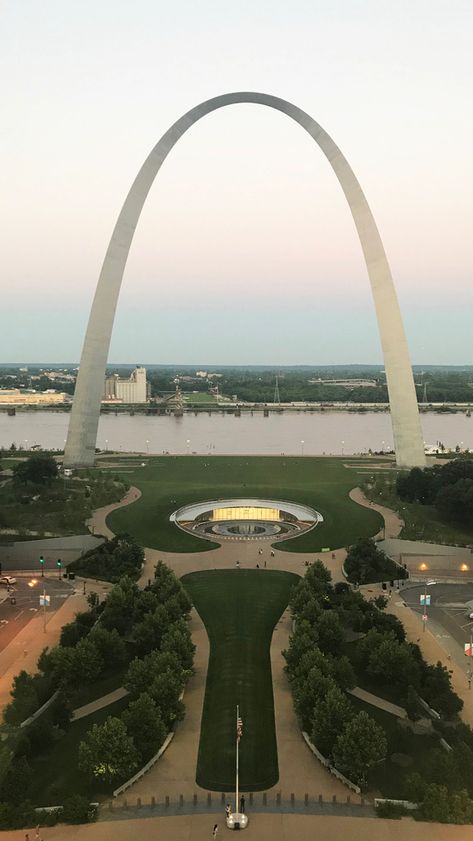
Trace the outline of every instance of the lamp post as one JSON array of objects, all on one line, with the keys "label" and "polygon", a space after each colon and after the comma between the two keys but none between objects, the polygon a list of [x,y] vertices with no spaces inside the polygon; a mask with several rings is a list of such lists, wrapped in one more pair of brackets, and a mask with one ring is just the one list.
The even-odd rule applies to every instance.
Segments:
[{"label": "lamp post", "polygon": [[342,455],[344,455],[344,442],[345,444],[344,440],[341,441],[342,451]]},{"label": "lamp post", "polygon": [[186,441],[187,451],[187,455],[191,454],[190,453],[190,439],[187,439]]},{"label": "lamp post", "polygon": [[105,439],[105,448],[107,452],[108,450],[108,439]]},{"label": "lamp post", "polygon": [[149,443],[150,443],[148,439],[146,439],[147,454],[149,455]]},{"label": "lamp post", "polygon": [[305,444],[304,440],[301,440],[301,454],[303,457],[304,453],[304,442]]},{"label": "lamp post", "polygon": [[[42,593],[40,596],[40,607],[42,607],[43,625],[43,633],[47,632],[46,631],[46,606],[48,602],[49,596],[46,595],[45,584],[43,581],[42,589]],[[27,583],[30,588],[34,588],[38,583],[38,579],[34,578]]]}]

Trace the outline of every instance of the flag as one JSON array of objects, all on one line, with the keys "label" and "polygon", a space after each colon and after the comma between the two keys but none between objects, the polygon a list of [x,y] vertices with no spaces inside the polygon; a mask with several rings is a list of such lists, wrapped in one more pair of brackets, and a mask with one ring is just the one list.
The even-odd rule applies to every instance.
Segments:
[{"label": "flag", "polygon": [[243,733],[243,722],[242,720],[239,716],[237,719],[237,741],[239,741]]}]

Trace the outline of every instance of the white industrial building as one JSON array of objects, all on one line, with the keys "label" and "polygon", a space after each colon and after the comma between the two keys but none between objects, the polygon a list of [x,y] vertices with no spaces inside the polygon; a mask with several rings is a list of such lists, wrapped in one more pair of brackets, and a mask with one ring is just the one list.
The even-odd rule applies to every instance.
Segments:
[{"label": "white industrial building", "polygon": [[116,402],[130,404],[146,403],[148,399],[148,388],[146,378],[146,369],[143,367],[137,367],[128,378],[121,377],[117,374],[113,374],[105,379],[104,392],[102,400],[105,402]]}]

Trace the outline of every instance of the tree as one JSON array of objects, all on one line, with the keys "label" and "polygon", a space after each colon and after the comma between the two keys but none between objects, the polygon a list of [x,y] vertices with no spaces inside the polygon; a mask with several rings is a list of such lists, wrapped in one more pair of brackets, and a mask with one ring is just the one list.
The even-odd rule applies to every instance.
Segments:
[{"label": "tree", "polygon": [[297,623],[294,632],[290,637],[289,644],[289,648],[282,653],[285,658],[290,672],[296,667],[302,655],[317,645],[318,639],[318,634],[316,628],[313,628],[305,619]]},{"label": "tree", "polygon": [[11,691],[12,700],[6,707],[4,711],[4,718],[7,723],[12,724],[19,724],[27,718],[40,706],[38,697],[37,686],[34,676],[23,670],[13,678],[13,685]]},{"label": "tree", "polygon": [[195,649],[188,626],[184,620],[180,621],[170,626],[162,638],[161,651],[173,653],[178,657],[180,664],[184,670],[189,671],[193,668]]},{"label": "tree", "polygon": [[337,768],[345,774],[353,781],[365,787],[369,770],[376,764],[385,760],[387,748],[387,740],[383,730],[366,712],[360,712],[348,721],[336,741],[333,751],[334,760]]},{"label": "tree", "polygon": [[435,666],[430,664],[425,665],[422,692],[425,699],[436,711],[447,717],[453,717],[457,715],[463,707],[463,702],[452,689],[450,675],[446,667],[445,668],[439,660]]},{"label": "tree", "polygon": [[302,678],[294,689],[294,702],[296,710],[305,730],[311,731],[314,713],[315,709],[330,689],[337,686],[331,677],[323,674],[317,667],[313,667],[303,681]]},{"label": "tree", "polygon": [[96,680],[102,672],[104,667],[104,660],[93,640],[89,638],[81,639],[73,651],[74,653],[70,670],[69,683],[72,685],[82,682],[90,683]]},{"label": "tree", "polygon": [[120,635],[125,635],[132,626],[134,606],[139,593],[137,585],[129,578],[125,576],[113,587],[107,597],[101,620],[104,627],[110,630],[115,628]]},{"label": "tree", "polygon": [[13,468],[14,480],[16,483],[25,485],[29,482],[38,485],[50,485],[54,479],[58,477],[58,468],[55,460],[50,454],[36,454],[31,456],[25,461],[20,462]]},{"label": "tree", "polygon": [[79,769],[93,780],[101,780],[108,785],[132,775],[139,762],[139,755],[132,738],[127,732],[124,722],[120,719],[109,716],[102,725],[94,724],[92,728],[87,734],[85,740],[79,744]]},{"label": "tree", "polygon": [[160,603],[165,604],[168,600],[174,596],[178,598],[182,613],[188,613],[191,608],[191,603],[181,583],[172,570],[159,560],[155,568],[154,580],[149,589],[158,596]]},{"label": "tree", "polygon": [[169,627],[169,618],[166,609],[164,605],[159,605],[153,613],[147,613],[140,622],[135,625],[133,629],[133,639],[136,644],[136,649],[139,654],[143,655],[153,650],[160,648],[163,637]]},{"label": "tree", "polygon": [[326,757],[331,756],[336,741],[346,724],[353,716],[353,709],[345,694],[336,686],[331,686],[323,697],[315,707],[313,718],[312,737],[313,742]]},{"label": "tree", "polygon": [[148,693],[142,693],[135,701],[131,701],[128,707],[122,714],[122,719],[141,757],[143,763],[153,756],[164,741],[167,731],[161,713],[154,700]]},{"label": "tree", "polygon": [[135,658],[129,665],[124,681],[124,686],[135,699],[148,690],[150,685],[156,676],[168,672],[178,680],[181,691],[190,673],[183,670],[178,658],[174,652],[153,652],[143,658]]},{"label": "tree", "polygon": [[328,610],[321,613],[317,623],[317,630],[319,639],[318,644],[323,653],[337,654],[340,650],[344,639],[344,634],[338,614],[335,610]]},{"label": "tree", "polygon": [[382,551],[378,549],[374,541],[369,538],[361,538],[351,546],[344,563],[344,567],[349,581],[363,584],[392,579],[406,578],[406,571],[397,565]]},{"label": "tree", "polygon": [[162,718],[165,723],[168,729],[176,722],[181,720],[184,716],[184,706],[180,698],[182,688],[177,677],[168,670],[155,676],[148,690],[150,696],[152,697],[161,713]]},{"label": "tree", "polygon": [[102,658],[107,669],[120,667],[126,662],[127,656],[127,652],[126,645],[116,629],[110,630],[104,628],[99,622],[92,630],[89,635],[89,639],[95,646],[99,654]]}]

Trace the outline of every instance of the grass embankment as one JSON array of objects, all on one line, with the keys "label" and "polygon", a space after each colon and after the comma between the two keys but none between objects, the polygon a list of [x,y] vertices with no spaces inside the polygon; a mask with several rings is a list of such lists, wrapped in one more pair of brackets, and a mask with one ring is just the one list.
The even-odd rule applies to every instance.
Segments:
[{"label": "grass embankment", "polygon": [[32,780],[28,788],[28,795],[34,805],[60,805],[73,794],[79,794],[93,798],[109,795],[115,786],[103,787],[99,789],[88,781],[87,776],[78,770],[78,755],[79,745],[94,724],[103,724],[108,716],[119,716],[129,703],[129,698],[124,698],[91,715],[74,722],[60,739],[47,751],[38,756],[31,758]]},{"label": "grass embankment", "polygon": [[398,512],[405,524],[400,535],[401,539],[436,543],[448,545],[469,545],[473,543],[473,528],[468,529],[451,522],[442,517],[435,507],[418,503],[409,503],[400,499],[396,492],[396,478],[399,471],[395,471],[388,475],[384,472],[377,473],[373,471],[360,485],[367,498]]},{"label": "grass embankment", "polygon": [[109,515],[108,524],[115,533],[128,532],[143,545],[165,551],[196,552],[212,549],[216,544],[193,537],[178,529],[169,519],[171,513],[183,505],[202,500],[249,497],[268,498],[304,503],[318,510],[324,516],[324,523],[298,538],[278,543],[278,548],[293,552],[316,552],[326,547],[331,549],[351,544],[357,537],[371,537],[382,527],[383,521],[378,513],[358,505],[349,499],[348,492],[360,482],[357,471],[345,468],[342,459],[330,458],[169,456],[148,458],[145,467],[131,467],[126,460],[114,460],[113,471],[119,475],[123,463],[123,477],[142,491],[142,497],[131,506],[116,510]]},{"label": "grass embankment", "polygon": [[288,602],[291,588],[299,580],[295,574],[264,570],[227,570],[193,573],[180,579],[205,623],[210,642],[210,655],[200,739],[196,783],[207,789],[217,791],[233,791],[235,782],[236,705],[240,705],[240,714],[244,723],[244,734],[240,743],[240,784],[243,791],[263,790],[275,784],[279,778],[270,657],[270,643],[274,627]]}]

